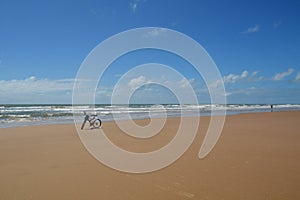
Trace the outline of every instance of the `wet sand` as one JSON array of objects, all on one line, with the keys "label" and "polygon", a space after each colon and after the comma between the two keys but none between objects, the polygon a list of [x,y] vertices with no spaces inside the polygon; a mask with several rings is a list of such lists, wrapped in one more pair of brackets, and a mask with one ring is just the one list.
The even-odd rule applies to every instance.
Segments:
[{"label": "wet sand", "polygon": [[[199,131],[192,145],[181,158],[171,165],[161,170],[144,174],[128,174],[111,169],[102,164],[91,156],[82,144],[73,125],[49,125],[0,129],[0,199],[156,199],[286,199],[300,199],[300,111],[291,111],[287,112],[257,113],[243,114],[228,116],[222,133],[217,144],[207,157],[201,160],[197,156],[209,123],[209,117],[201,117]],[[163,146],[171,140],[178,127],[179,118],[169,118],[161,133],[149,139],[138,140],[126,135],[112,122],[104,123],[102,129],[113,142],[124,149],[137,152],[146,152],[155,150]],[[149,120],[138,120],[138,125],[146,125]]]}]

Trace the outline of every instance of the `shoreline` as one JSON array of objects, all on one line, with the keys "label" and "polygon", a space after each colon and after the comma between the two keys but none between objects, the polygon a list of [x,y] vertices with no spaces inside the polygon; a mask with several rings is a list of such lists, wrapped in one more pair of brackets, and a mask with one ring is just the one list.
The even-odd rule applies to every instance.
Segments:
[{"label": "shoreline", "polygon": [[[64,122],[60,123],[56,121],[50,122],[45,122],[48,120],[29,122],[24,122],[25,124],[13,126],[1,127],[1,124],[0,126],[0,130],[2,129],[6,129],[22,127],[32,127],[36,126],[55,125],[68,125],[75,124],[74,120],[73,118],[72,122],[67,122],[69,123]],[[267,111],[261,111],[241,112],[229,112],[231,113],[226,112],[226,118],[227,116],[238,115],[248,114],[267,113],[287,112],[300,112],[300,110],[292,109],[294,110],[287,110]],[[109,119],[111,120],[104,119],[104,120],[100,118],[102,122],[107,123],[105,122],[124,121],[131,121],[127,119]],[[199,115],[193,115],[189,116],[189,115],[185,116],[181,116],[184,117],[195,117],[199,118],[204,117],[211,117],[211,115],[210,114],[197,116]],[[136,119],[132,119],[133,121],[144,120],[148,120],[152,118],[137,118]],[[180,116],[170,116],[165,118],[168,118],[166,119],[176,118],[180,118],[182,117]],[[153,117],[153,119],[159,119],[162,117]],[[6,123],[14,123],[12,122],[2,122],[3,124]],[[225,116],[223,115],[213,115],[216,116]],[[82,120],[83,122],[83,118],[82,116]]]},{"label": "shoreline", "polygon": [[[300,199],[300,175],[300,111],[290,111],[286,112],[252,113],[227,116],[222,133],[216,145],[206,157],[200,160],[198,154],[210,121],[210,117],[202,117],[196,137],[191,145],[179,159],[169,166],[160,170],[143,174],[133,174],[120,172],[106,166],[94,158],[85,148],[79,138],[74,125],[67,124],[34,126],[0,129],[0,199],[123,199],[168,199],[259,199]],[[136,153],[154,151],[166,145],[175,135],[180,118],[168,118],[164,127],[160,133],[148,139],[137,139],[123,133],[114,122],[108,122],[101,128],[109,139],[119,147]],[[144,126],[148,124],[150,120],[136,120],[137,124]],[[87,131],[82,134],[95,133]]]},{"label": "shoreline", "polygon": [[[102,121],[126,120],[131,118],[136,119],[143,119],[147,118],[151,115],[152,118],[160,118],[166,115],[169,117],[192,116],[210,116],[213,109],[215,115],[224,115],[224,111],[228,115],[243,113],[262,112],[267,112],[271,111],[270,105],[264,104],[228,104],[224,105],[220,104],[166,104],[162,105],[146,104],[117,105],[99,104],[93,106],[89,105],[81,105],[73,106],[70,104],[62,104],[56,105],[46,104],[44,105],[38,104],[24,105],[0,105],[0,128],[37,125],[44,124],[64,124],[73,123],[74,119],[79,122],[82,120],[84,111],[90,114],[98,114]],[[273,107],[274,112],[281,111],[296,110],[300,110],[300,104],[278,104]]]}]

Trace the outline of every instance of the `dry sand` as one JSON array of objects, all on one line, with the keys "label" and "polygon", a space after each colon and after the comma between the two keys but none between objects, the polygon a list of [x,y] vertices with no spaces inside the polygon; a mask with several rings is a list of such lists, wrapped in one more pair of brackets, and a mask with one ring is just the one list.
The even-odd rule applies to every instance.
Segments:
[{"label": "dry sand", "polygon": [[[300,112],[295,110],[290,112],[257,113],[228,116],[221,137],[212,152],[205,159],[201,160],[197,157],[209,120],[208,116],[201,118],[199,132],[194,142],[185,154],[171,166],[155,172],[144,174],[129,174],[116,171],[105,166],[92,157],[81,144],[74,125],[49,125],[0,129],[0,199],[131,199],[262,199],[300,199]],[[136,140],[122,133],[113,122],[104,123],[103,130],[112,141],[125,149],[138,152],[145,152],[157,149],[172,139],[172,133],[176,130],[179,119],[175,118],[169,118],[166,126],[160,134],[148,140]],[[148,124],[147,120],[139,120],[138,124]]]}]

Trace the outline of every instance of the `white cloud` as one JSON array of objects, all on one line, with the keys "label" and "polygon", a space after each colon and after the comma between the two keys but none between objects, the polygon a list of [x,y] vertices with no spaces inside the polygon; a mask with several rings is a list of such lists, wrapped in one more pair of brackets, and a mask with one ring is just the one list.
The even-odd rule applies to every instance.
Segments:
[{"label": "white cloud", "polygon": [[258,95],[262,95],[262,91],[263,93],[264,89],[259,88],[252,86],[250,87],[240,88],[232,90],[233,89],[227,89],[226,93],[228,97],[231,96],[240,95],[245,97],[247,96],[256,95],[254,96]]},{"label": "white cloud", "polygon": [[155,37],[160,36],[166,33],[167,29],[163,28],[156,28],[152,30],[146,33],[145,33],[144,37],[147,38]]},{"label": "white cloud", "polygon": [[[260,103],[265,102],[270,102],[274,103],[274,101],[279,102],[299,102],[299,87],[296,85],[290,86],[289,84],[297,84],[300,80],[300,71],[298,72],[293,80],[297,83],[293,83],[289,82],[288,84],[278,83],[274,83],[273,80],[284,80],[284,78],[294,73],[294,69],[290,69],[285,71],[285,72],[274,74],[274,76],[270,75],[270,77],[261,76],[258,71],[249,72],[245,70],[239,74],[235,74],[233,73],[226,75],[221,79],[208,83],[207,87],[211,90],[219,92],[220,91],[215,89],[219,87],[224,83],[226,90],[226,94],[228,102],[234,102],[232,103],[241,102],[252,103],[256,102]],[[205,93],[205,89],[203,92]],[[219,95],[222,93],[218,93]],[[197,93],[200,94],[200,92]]]},{"label": "white cloud", "polygon": [[0,82],[1,88],[0,86],[0,91],[3,93],[28,93],[47,92],[60,91],[71,90],[73,89],[74,79],[61,79],[57,80],[39,79],[33,76],[30,77],[22,80],[1,80]]},{"label": "white cloud", "polygon": [[189,84],[190,86],[193,81],[194,83],[194,79],[188,79],[190,80],[183,78],[178,82],[180,83],[178,83],[180,88],[185,88],[189,86]]},{"label": "white cloud", "polygon": [[36,81],[36,77],[34,76],[32,76],[26,79],[24,80],[27,81]]},{"label": "white cloud", "polygon": [[134,1],[130,2],[129,6],[130,6],[132,13],[136,13],[137,10],[141,3],[143,3],[147,0],[132,0]]},{"label": "white cloud", "polygon": [[139,77],[131,79],[128,84],[128,85],[132,91],[133,90],[134,90],[138,88],[147,83],[147,81],[145,77],[146,76],[139,76]]},{"label": "white cloud", "polygon": [[154,76],[153,74],[138,74],[140,75],[134,74],[129,74],[118,82],[113,88],[112,97],[112,101],[115,103],[128,103],[128,95],[133,95],[134,99],[130,97],[130,99],[141,103],[157,102],[162,101],[160,102],[168,103],[168,101],[173,102],[175,94],[180,94],[182,101],[187,103],[193,100],[190,93],[191,89],[194,79],[187,79],[183,77],[179,77],[171,76],[174,74],[167,74],[170,76],[165,76],[164,72],[160,76],[158,75]]},{"label": "white cloud", "polygon": [[2,103],[48,103],[44,101],[50,100],[49,101],[55,100],[60,101],[67,101],[66,97],[68,97],[69,104],[71,100],[71,92],[73,89],[74,79],[62,79],[54,80],[42,79],[38,79],[33,76],[25,79],[19,80],[0,80],[0,98]]},{"label": "white cloud", "polygon": [[294,71],[294,69],[293,68],[289,68],[291,69],[287,69],[289,70],[281,73],[277,73],[272,79],[272,80],[277,81],[284,79],[285,77],[291,75]]},{"label": "white cloud", "polygon": [[254,25],[256,26],[250,27],[246,30],[241,33],[245,34],[249,34],[257,32],[260,30],[260,26],[258,25]]},{"label": "white cloud", "polygon": [[243,73],[241,75],[241,79],[246,78],[248,75],[249,74],[248,71],[243,71]]},{"label": "white cloud", "polygon": [[254,73],[253,71],[251,75],[254,76],[258,74],[260,72],[258,71],[254,71]]},{"label": "white cloud", "polygon": [[130,6],[133,13],[135,13],[137,8],[137,4],[138,5],[135,1],[135,3],[130,3]]},{"label": "white cloud", "polygon": [[[249,71],[244,71],[240,74],[229,74],[223,77],[223,83],[226,85],[229,84],[233,84],[242,81],[250,82],[267,81],[278,81],[282,80],[286,77],[291,75],[294,71],[293,67],[287,70],[287,71],[280,73],[275,74],[273,77],[269,78],[262,76],[258,76],[259,72],[260,71],[247,72]],[[214,88],[219,87],[222,81],[222,80],[218,80],[216,81],[211,83],[207,86]],[[300,71],[295,78],[294,81],[300,80]]]},{"label": "white cloud", "polygon": [[249,74],[249,72],[245,70],[246,71],[241,72],[243,73],[239,75],[234,74],[230,74],[226,76],[223,77],[224,84],[225,83],[234,83],[236,82],[247,78]]},{"label": "white cloud", "polygon": [[240,74],[230,74],[222,77],[224,78],[217,80],[210,83],[208,83],[208,87],[211,88],[216,88],[221,86],[221,84],[227,85],[228,84],[232,84],[236,83],[240,81],[245,81],[250,82],[259,81],[264,79],[264,77],[259,77],[255,76],[259,73],[259,71],[255,71],[251,73],[246,70],[245,70]]},{"label": "white cloud", "polygon": [[296,81],[300,80],[300,70],[295,78]]},{"label": "white cloud", "polygon": [[[291,68],[284,72],[278,73],[277,73],[271,78],[267,78],[263,76],[257,76],[259,72],[260,71],[255,71],[251,73],[245,70],[240,74],[230,74],[223,77],[224,84],[230,84],[235,83],[239,81],[255,82],[256,81],[271,81],[269,80],[278,81],[282,80],[286,77],[291,75],[294,71],[294,70],[295,69]],[[295,79],[296,80],[300,80],[300,74],[298,74]],[[219,82],[218,84],[220,84]]]},{"label": "white cloud", "polygon": [[240,79],[240,75],[230,74],[228,75],[223,77],[224,82],[227,83],[234,83],[238,80]]}]

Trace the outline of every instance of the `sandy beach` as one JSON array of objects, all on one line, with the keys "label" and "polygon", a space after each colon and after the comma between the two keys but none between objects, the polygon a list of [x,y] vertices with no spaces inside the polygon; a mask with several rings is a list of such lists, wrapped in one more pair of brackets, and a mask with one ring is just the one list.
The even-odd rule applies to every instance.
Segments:
[{"label": "sandy beach", "polygon": [[[209,117],[202,117],[198,133],[192,145],[181,158],[171,165],[161,170],[144,174],[130,174],[117,171],[107,167],[92,157],[84,147],[80,140],[73,124],[63,125],[48,125],[0,129],[0,200],[23,199],[164,199],[257,199],[300,199],[300,111],[289,111],[289,112],[255,113],[233,115],[226,118],[225,126],[217,144],[209,155],[201,160],[197,156],[209,123]],[[104,123],[102,128],[110,139],[119,146],[130,151],[141,152],[153,151],[163,146],[171,140],[177,128],[179,118],[169,118],[161,133],[147,140],[138,140],[123,134],[113,121]],[[138,124],[143,125],[147,124],[148,120],[138,120]]]}]

